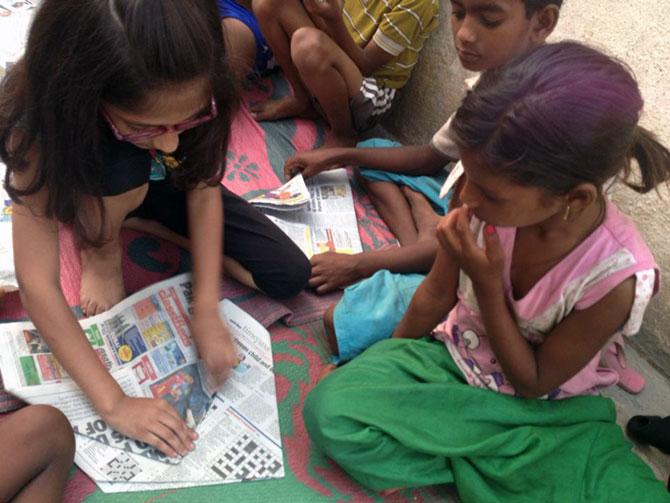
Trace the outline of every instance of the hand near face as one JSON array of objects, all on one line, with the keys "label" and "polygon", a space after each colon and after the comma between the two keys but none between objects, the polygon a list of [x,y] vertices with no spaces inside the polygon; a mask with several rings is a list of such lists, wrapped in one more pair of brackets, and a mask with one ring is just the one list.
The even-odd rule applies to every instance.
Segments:
[{"label": "hand near face", "polygon": [[501,243],[492,225],[486,225],[484,232],[484,247],[480,248],[477,243],[475,237],[470,229],[470,217],[468,205],[464,205],[449,212],[439,223],[437,229],[437,236],[441,246],[456,260],[460,267],[476,285],[484,285],[501,282],[504,263],[504,256]]}]

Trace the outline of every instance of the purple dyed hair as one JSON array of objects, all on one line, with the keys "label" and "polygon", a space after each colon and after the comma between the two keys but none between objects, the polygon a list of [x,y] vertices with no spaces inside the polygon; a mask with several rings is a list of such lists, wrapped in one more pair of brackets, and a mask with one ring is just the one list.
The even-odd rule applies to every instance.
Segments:
[{"label": "purple dyed hair", "polygon": [[[568,41],[540,46],[503,67],[485,72],[474,90],[467,95],[451,124],[457,144],[462,148],[479,150],[490,160],[497,173],[507,176],[518,184],[544,188],[555,194],[564,194],[580,183],[590,183],[600,187],[612,177],[619,176],[632,188],[644,194],[670,178],[670,152],[655,139],[653,135],[638,125],[643,103],[636,80],[624,64],[594,49],[575,42]],[[636,159],[640,176],[635,178],[631,162]]]}]

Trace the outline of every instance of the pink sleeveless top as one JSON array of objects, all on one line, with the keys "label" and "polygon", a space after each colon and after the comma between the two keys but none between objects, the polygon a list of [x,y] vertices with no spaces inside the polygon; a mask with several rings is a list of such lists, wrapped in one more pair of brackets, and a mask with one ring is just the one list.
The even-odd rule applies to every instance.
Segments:
[{"label": "pink sleeveless top", "polygon": [[[659,287],[659,271],[654,259],[632,221],[622,214],[613,203],[607,202],[605,219],[599,227],[559,263],[540,279],[524,297],[518,300],[513,297],[510,276],[510,267],[516,232],[515,228],[496,228],[506,256],[504,270],[504,289],[507,302],[517,320],[521,334],[532,344],[541,344],[550,331],[574,310],[584,310],[596,303],[623,281],[632,276],[636,277],[635,299],[628,319],[613,336],[633,335],[639,330],[647,304]],[[470,384],[509,394],[517,393],[504,374],[487,340],[472,283],[466,274],[461,270],[457,294],[457,302],[445,321],[436,327],[433,335],[442,340]],[[619,377],[614,371],[600,366],[600,351],[581,371],[546,396],[551,399],[587,394],[596,394],[599,388],[615,384]],[[470,226],[480,246],[483,242],[484,223],[473,217]]]}]

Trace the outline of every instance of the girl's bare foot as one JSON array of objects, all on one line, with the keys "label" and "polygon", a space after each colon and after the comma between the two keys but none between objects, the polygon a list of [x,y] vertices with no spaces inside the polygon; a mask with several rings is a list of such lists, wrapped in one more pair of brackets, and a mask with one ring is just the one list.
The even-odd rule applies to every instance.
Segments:
[{"label": "girl's bare foot", "polygon": [[430,239],[434,239],[437,225],[439,221],[440,217],[433,209],[425,196],[418,192],[413,190],[407,186],[402,186],[401,190],[409,202],[412,214],[418,233],[418,241]]},{"label": "girl's bare foot", "polygon": [[122,300],[126,294],[123,282],[122,269],[122,250],[119,242],[114,242],[99,248],[83,248],[80,253],[82,268],[80,292],[80,306],[86,316],[92,316],[105,311]]},{"label": "girl's bare foot", "polygon": [[270,121],[283,119],[285,118],[300,117],[304,114],[308,114],[310,107],[309,99],[305,98],[298,98],[294,96],[287,96],[279,99],[269,100],[250,106],[250,111],[253,118],[257,121]]},{"label": "girl's bare foot", "polygon": [[335,370],[336,370],[337,366],[334,364],[330,363],[324,366],[324,367],[319,374],[319,376],[317,382],[319,382],[329,375],[329,374]]},{"label": "girl's bare foot", "polygon": [[384,497],[392,496],[393,495],[403,490],[405,488],[401,487],[397,487],[399,488],[393,488],[381,491],[380,490],[380,495]]}]

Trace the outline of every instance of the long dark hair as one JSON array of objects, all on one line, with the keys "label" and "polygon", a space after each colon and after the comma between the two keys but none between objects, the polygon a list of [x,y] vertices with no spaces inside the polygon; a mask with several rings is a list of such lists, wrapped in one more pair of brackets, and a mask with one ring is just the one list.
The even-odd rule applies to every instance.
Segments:
[{"label": "long dark hair", "polygon": [[[234,80],[225,60],[223,36],[215,0],[44,0],[35,17],[31,27],[24,56],[8,73],[0,88],[0,156],[7,165],[5,186],[12,199],[19,201],[21,197],[33,194],[46,185],[49,193],[45,215],[73,225],[78,236],[88,244],[102,244],[102,227],[96,237],[86,232],[81,207],[85,195],[97,197],[99,207],[102,212],[102,172],[101,137],[109,131],[100,116],[101,100],[127,110],[140,106],[148,93],[205,76],[209,78],[219,114],[213,121],[182,133],[177,156],[185,158],[182,166],[173,172],[173,181],[186,190],[201,182],[218,184],[223,174],[231,118],[237,102],[237,92]],[[20,190],[11,183],[12,172],[25,169],[27,152],[35,145],[40,152],[35,180],[29,186]],[[21,128],[20,142],[8,151],[10,134],[17,127]]]},{"label": "long dark hair", "polygon": [[[643,103],[637,84],[630,70],[622,63],[594,49],[575,42],[566,41],[542,46],[500,68],[485,72],[476,87],[466,96],[452,123],[455,140],[462,148],[479,150],[488,158],[497,171],[522,185],[541,187],[555,194],[565,194],[579,183],[587,182],[601,188],[611,177],[618,176],[637,192],[646,193],[670,178],[670,152],[649,132],[638,125]],[[632,160],[638,161],[639,177],[634,171]]]}]

